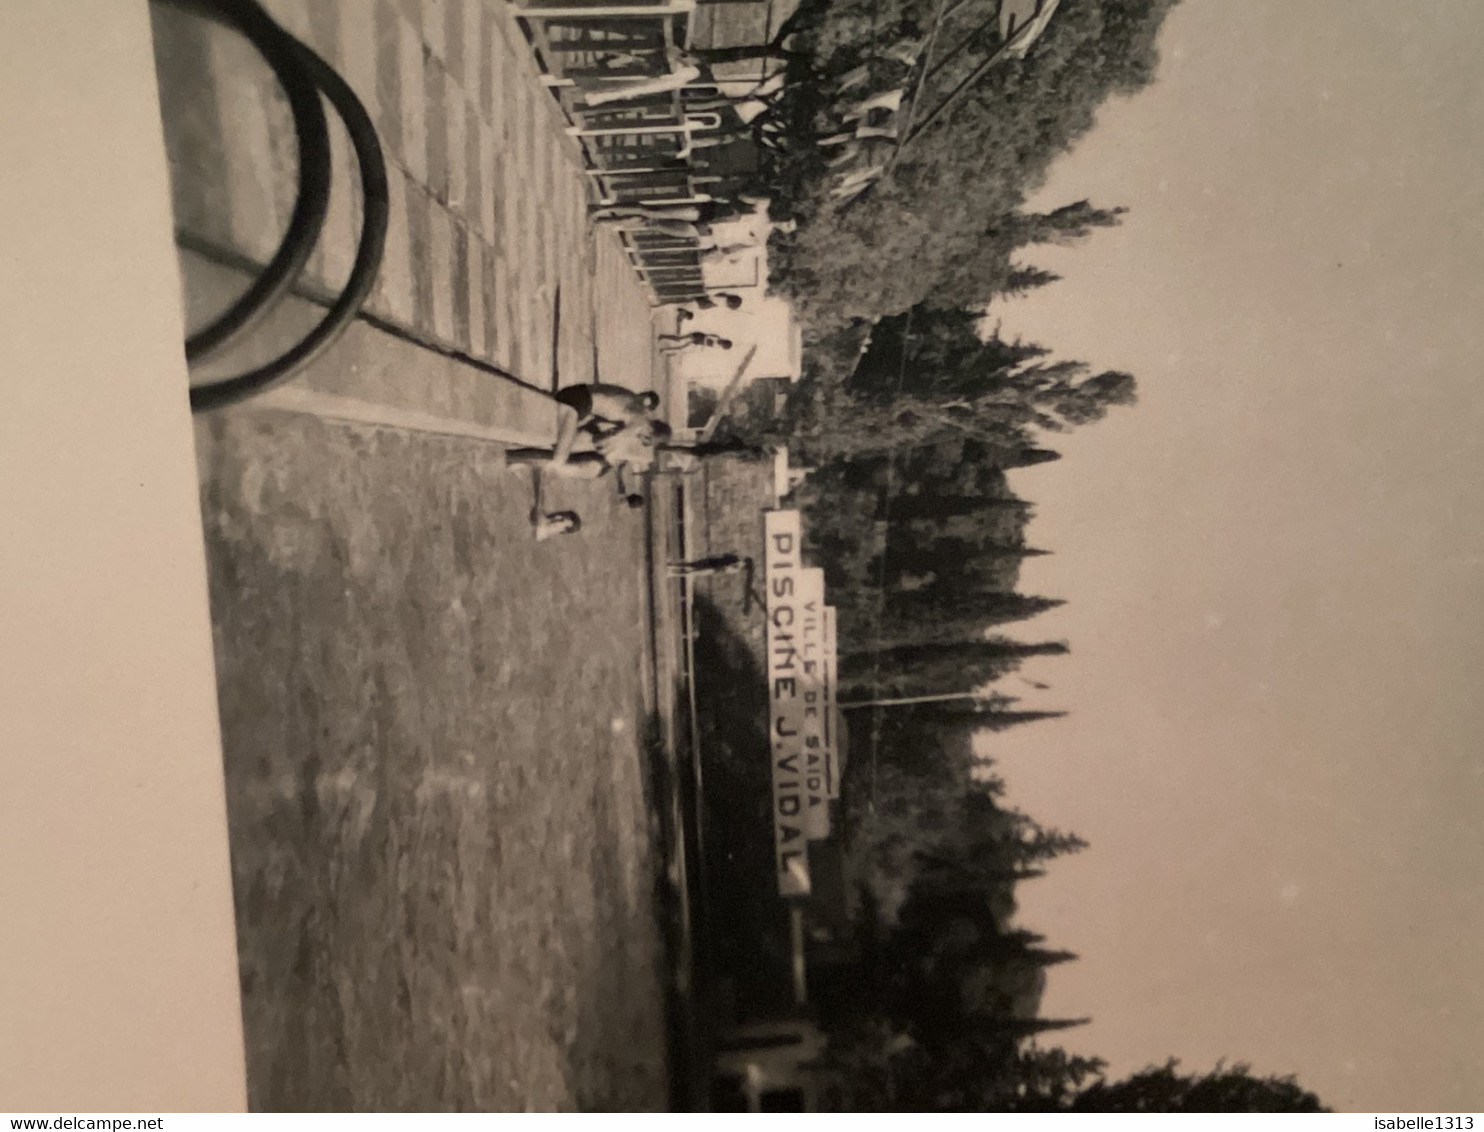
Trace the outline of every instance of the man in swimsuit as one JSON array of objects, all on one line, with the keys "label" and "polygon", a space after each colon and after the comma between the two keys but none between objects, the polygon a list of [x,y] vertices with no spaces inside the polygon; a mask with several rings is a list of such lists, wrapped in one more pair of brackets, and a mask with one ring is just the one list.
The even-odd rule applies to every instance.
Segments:
[{"label": "man in swimsuit", "polygon": [[543,449],[518,448],[506,450],[507,465],[526,465],[569,479],[598,479],[612,470],[618,490],[630,507],[642,506],[644,499],[634,488],[630,478],[650,472],[654,465],[657,447],[671,439],[672,431],[666,423],[646,418],[595,437],[593,451],[573,452],[547,451]]},{"label": "man in swimsuit", "polygon": [[603,383],[591,383],[565,387],[555,394],[555,399],[561,404],[574,409],[578,415],[578,428],[585,428],[594,420],[607,422],[616,427],[626,425],[650,416],[658,409],[660,401],[659,394],[653,391],[635,392],[621,386]]},{"label": "man in swimsuit", "polygon": [[659,394],[653,391],[638,393],[621,386],[601,383],[566,386],[554,395],[559,406],[558,430],[554,453],[560,463],[571,456],[579,434],[585,432],[596,438],[648,420],[659,406]]}]

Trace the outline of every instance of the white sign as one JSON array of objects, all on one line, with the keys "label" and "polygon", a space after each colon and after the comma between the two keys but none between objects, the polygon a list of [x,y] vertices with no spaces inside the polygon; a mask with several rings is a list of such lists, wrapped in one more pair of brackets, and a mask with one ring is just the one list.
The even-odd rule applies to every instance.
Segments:
[{"label": "white sign", "polygon": [[807,896],[811,889],[807,855],[805,759],[803,733],[805,729],[804,662],[800,647],[804,610],[800,602],[801,530],[799,511],[768,511],[765,516],[765,570],[767,629],[767,674],[770,711],[769,727],[775,837],[775,861],[779,891],[786,896]]},{"label": "white sign", "polygon": [[798,692],[803,705],[803,722],[799,736],[802,755],[804,806],[801,824],[807,838],[814,841],[830,835],[827,753],[828,722],[825,642],[826,618],[824,571],[817,568],[803,568],[798,571],[796,595],[799,611],[796,636],[802,671]]}]

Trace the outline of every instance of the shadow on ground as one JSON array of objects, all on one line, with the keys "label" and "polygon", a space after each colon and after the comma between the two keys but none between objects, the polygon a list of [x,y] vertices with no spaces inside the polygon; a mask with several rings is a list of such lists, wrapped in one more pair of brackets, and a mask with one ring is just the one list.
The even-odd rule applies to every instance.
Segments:
[{"label": "shadow on ground", "polygon": [[[767,733],[768,705],[765,677],[748,642],[730,626],[721,606],[699,594],[695,603],[695,667],[700,746],[705,762],[703,862],[710,914],[700,942],[698,963],[719,976],[714,985],[716,1009],[739,1020],[765,1016],[791,1006],[790,949],[787,907],[776,889],[772,836],[770,750]],[[719,985],[723,976],[735,989]]]}]

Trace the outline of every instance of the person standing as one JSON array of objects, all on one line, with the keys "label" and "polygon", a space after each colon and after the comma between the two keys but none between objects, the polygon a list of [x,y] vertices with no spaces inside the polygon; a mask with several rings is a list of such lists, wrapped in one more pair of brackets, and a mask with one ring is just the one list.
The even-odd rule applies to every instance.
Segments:
[{"label": "person standing", "polygon": [[672,562],[667,565],[667,574],[672,577],[694,578],[704,576],[722,576],[752,570],[753,562],[751,558],[744,558],[734,553],[723,553],[686,562]]}]

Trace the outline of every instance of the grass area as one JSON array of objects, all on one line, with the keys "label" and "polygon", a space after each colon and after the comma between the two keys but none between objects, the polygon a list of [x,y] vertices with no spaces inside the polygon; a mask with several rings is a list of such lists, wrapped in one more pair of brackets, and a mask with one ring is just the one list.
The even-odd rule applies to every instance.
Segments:
[{"label": "grass area", "polygon": [[666,1099],[663,945],[653,906],[655,866],[646,789],[645,585],[643,516],[615,506],[607,483],[550,486],[546,505],[578,508],[586,518],[582,536],[536,545],[529,532],[530,484],[492,446],[258,412],[220,416],[201,426],[202,496],[221,704],[251,1103],[256,1110],[663,1109]]}]

